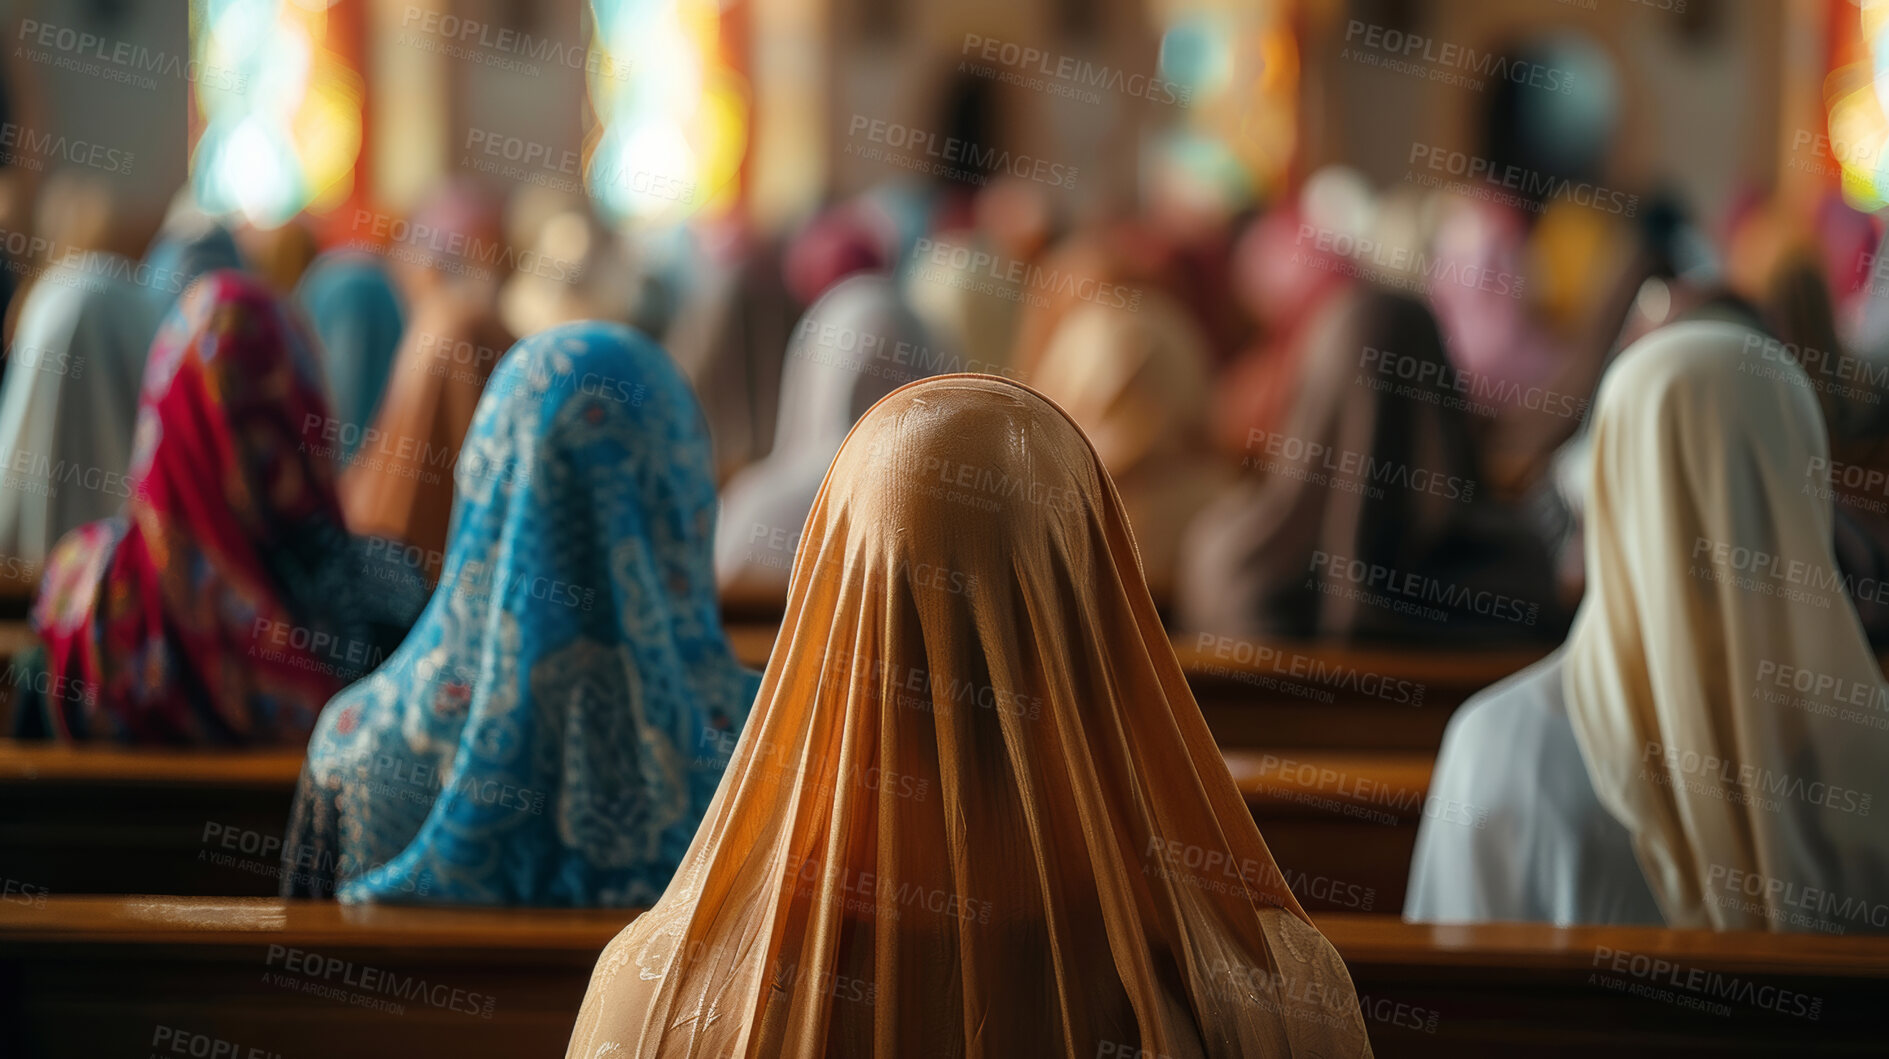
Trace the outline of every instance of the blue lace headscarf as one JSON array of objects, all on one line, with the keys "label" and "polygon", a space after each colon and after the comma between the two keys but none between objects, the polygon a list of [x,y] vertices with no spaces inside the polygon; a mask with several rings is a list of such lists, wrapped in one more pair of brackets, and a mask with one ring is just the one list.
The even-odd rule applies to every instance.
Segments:
[{"label": "blue lace headscarf", "polygon": [[560,906],[644,906],[659,897],[695,834],[758,689],[759,675],[738,666],[721,627],[710,556],[716,502],[710,449],[701,412],[688,385],[659,345],[625,327],[586,322],[555,327],[518,343],[491,375],[456,470],[457,498],[441,584],[407,640],[377,671],[339,694],[324,710],[312,739],[285,846],[285,894],[336,893],[343,901],[411,901]]}]

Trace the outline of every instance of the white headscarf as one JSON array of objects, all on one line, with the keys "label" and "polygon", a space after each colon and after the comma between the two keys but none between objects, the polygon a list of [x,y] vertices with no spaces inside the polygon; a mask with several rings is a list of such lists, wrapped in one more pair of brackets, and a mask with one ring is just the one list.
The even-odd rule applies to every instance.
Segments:
[{"label": "white headscarf", "polygon": [[902,385],[933,375],[950,361],[899,297],[893,281],[884,276],[860,274],[836,283],[805,313],[793,331],[781,373],[780,404],[773,447],[765,459],[742,470],[725,487],[715,549],[717,580],[724,594],[785,596],[798,536],[835,454],[858,418],[879,399]]},{"label": "white headscarf", "polygon": [[145,358],[158,324],[158,310],[146,293],[127,279],[136,266],[114,255],[98,254],[86,271],[59,265],[36,281],[23,305],[0,394],[0,522],[0,554],[37,567],[65,531],[116,513],[129,493],[123,478],[128,465]]},{"label": "white headscarf", "polygon": [[1828,458],[1825,431],[1815,394],[1800,368],[1745,354],[1747,330],[1724,323],[1688,323],[1663,329],[1629,348],[1609,371],[1598,397],[1586,526],[1587,594],[1568,641],[1563,688],[1576,735],[1600,802],[1631,831],[1642,868],[1669,926],[1788,930],[1869,930],[1889,923],[1889,807],[1870,805],[1889,770],[1889,695],[1837,569],[1832,542],[1832,512],[1817,461]]}]

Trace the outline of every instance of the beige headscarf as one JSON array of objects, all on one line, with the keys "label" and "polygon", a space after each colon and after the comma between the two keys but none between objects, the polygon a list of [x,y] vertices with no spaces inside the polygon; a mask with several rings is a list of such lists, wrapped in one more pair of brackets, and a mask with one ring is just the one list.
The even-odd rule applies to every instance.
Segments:
[{"label": "beige headscarf", "polygon": [[339,495],[349,528],[355,534],[383,537],[421,548],[427,577],[439,575],[454,497],[454,467],[488,377],[512,341],[492,310],[449,287],[438,290],[419,306],[398,351],[386,391],[372,424],[372,441],[364,441],[340,479]]},{"label": "beige headscarf", "polygon": [[1300,911],[1228,775],[1146,593],[1120,500],[1090,447],[1066,415],[1027,388],[992,376],[950,375],[906,386],[881,400],[850,433],[814,506],[795,564],[783,628],[732,763],[683,864],[661,900],[604,949],[567,1053],[571,1058],[1025,1056],[1159,1055],[1176,1058],[1370,1054],[1355,996],[1341,960]]},{"label": "beige headscarf", "polygon": [[1205,338],[1180,304],[1164,293],[1152,292],[1134,312],[1091,304],[1078,308],[1063,320],[1047,348],[1033,384],[1070,414],[1090,439],[1121,496],[1140,548],[1145,572],[1155,599],[1165,601],[1171,593],[1180,538],[1190,521],[1234,476],[1208,436],[1210,351]]},{"label": "beige headscarf", "polygon": [[1730,929],[1881,929],[1889,892],[1889,827],[1871,795],[1889,773],[1889,732],[1880,727],[1889,693],[1835,569],[1831,508],[1813,462],[1828,456],[1816,395],[1800,368],[1745,352],[1749,331],[1724,323],[1686,323],[1662,329],[1620,355],[1598,395],[1586,527],[1587,594],[1568,641],[1563,684],[1573,725],[1600,801],[1632,831],[1640,864],[1670,926]]}]

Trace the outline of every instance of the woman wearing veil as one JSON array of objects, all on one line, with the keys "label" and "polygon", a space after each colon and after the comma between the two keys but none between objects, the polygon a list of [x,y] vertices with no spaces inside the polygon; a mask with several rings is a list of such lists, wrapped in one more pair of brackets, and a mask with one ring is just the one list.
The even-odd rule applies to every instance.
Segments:
[{"label": "woman wearing veil", "polygon": [[350,531],[383,542],[379,550],[411,554],[411,563],[385,565],[384,572],[407,566],[406,576],[433,583],[443,562],[454,495],[453,471],[490,373],[513,341],[488,303],[454,285],[440,285],[416,305],[412,327],[401,341],[385,394],[372,421],[372,442],[361,448],[343,472],[338,490]]},{"label": "woman wearing veil", "polygon": [[1520,513],[1490,498],[1464,404],[1432,314],[1406,295],[1362,286],[1339,297],[1304,336],[1309,345],[1288,424],[1280,431],[1253,430],[1247,437],[1245,462],[1255,480],[1238,483],[1202,510],[1183,538],[1175,599],[1179,620],[1185,628],[1222,634],[1363,640],[1527,641],[1558,638],[1567,625],[1555,595],[1548,552]]},{"label": "woman wearing veil", "polygon": [[143,367],[161,315],[146,293],[131,278],[131,262],[102,252],[92,258],[89,270],[55,264],[28,289],[7,359],[8,370],[0,386],[0,504],[0,554],[13,558],[0,573],[0,583],[34,583],[40,566],[60,536],[83,523],[111,516],[123,500],[118,490],[97,487],[105,476],[120,482],[130,459]]},{"label": "woman wearing veil", "polygon": [[701,412],[681,374],[657,345],[623,326],[586,322],[559,326],[519,343],[494,370],[457,467],[457,504],[443,577],[415,628],[383,666],[329,703],[312,738],[285,845],[284,890],[291,895],[336,893],[344,901],[428,900],[451,903],[580,906],[645,904],[657,897],[675,869],[716,786],[756,688],[756,677],[736,664],[720,625],[709,557],[714,519],[712,463]]},{"label": "woman wearing veil", "polygon": [[323,254],[310,265],[295,289],[295,297],[312,324],[321,345],[321,363],[333,410],[339,422],[340,458],[344,466],[351,460],[382,399],[402,335],[405,313],[388,271],[372,255],[345,250]]},{"label": "woman wearing veil", "polygon": [[1427,818],[1417,838],[1405,916],[1420,921],[1545,920],[1561,923],[1645,923],[1725,930],[1881,931],[1880,910],[1889,899],[1889,829],[1868,808],[1889,769],[1889,692],[1835,567],[1831,510],[1816,469],[1829,452],[1815,392],[1795,364],[1763,364],[1747,343],[1756,333],[1728,323],[1674,324],[1635,344],[1608,371],[1596,404],[1586,519],[1587,591],[1565,646],[1550,657],[1471,700],[1450,720],[1430,794],[1477,807],[1487,823],[1475,828]]},{"label": "woman wearing veil", "polygon": [[46,666],[57,685],[83,691],[50,703],[39,727],[22,725],[22,734],[131,742],[299,745],[305,740],[324,701],[370,666],[380,646],[374,610],[381,595],[358,591],[353,543],[342,522],[318,426],[329,418],[310,339],[294,315],[245,274],[222,271],[195,281],[156,337],[146,366],[128,474],[100,484],[124,500],[118,514],[67,533],[49,558],[32,621],[46,648]]},{"label": "woman wearing veil", "polygon": [[1210,352],[1206,338],[1179,302],[1156,290],[1132,313],[1097,305],[1083,305],[1064,318],[1043,357],[1034,384],[1069,413],[1092,441],[1121,497],[1140,546],[1144,571],[1156,601],[1169,603],[1182,533],[1192,518],[1232,479],[1232,463],[1213,447],[1208,428],[1210,401]]},{"label": "woman wearing veil", "polygon": [[732,598],[777,606],[787,589],[795,536],[805,520],[836,451],[859,416],[881,397],[901,385],[935,373],[932,366],[945,358],[887,277],[873,275],[844,278],[817,301],[795,326],[781,375],[780,404],[773,447],[766,458],[735,475],[726,486],[715,550],[716,575],[723,594]]},{"label": "woman wearing veil", "polygon": [[602,952],[567,1054],[573,1059],[702,1056],[866,1057],[1156,1054],[1177,1059],[1370,1054],[1346,968],[1300,909],[1230,779],[1154,611],[1120,499],[1092,448],[1068,416],[1029,389],[994,376],[950,375],[904,387],[877,403],[846,439],[805,525],[782,628],[751,718],[703,824],[667,891]]}]

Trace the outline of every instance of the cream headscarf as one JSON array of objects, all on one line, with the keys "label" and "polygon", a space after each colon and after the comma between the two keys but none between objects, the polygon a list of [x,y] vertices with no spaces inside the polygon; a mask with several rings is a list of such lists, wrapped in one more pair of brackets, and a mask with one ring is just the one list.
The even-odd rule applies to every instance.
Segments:
[{"label": "cream headscarf", "polygon": [[1231,781],[1155,614],[1116,491],[1069,417],[1028,389],[993,376],[951,375],[907,386],[881,400],[849,435],[814,505],[794,567],[784,625],[732,763],[683,864],[661,900],[604,949],[567,1053],[569,1057],[966,1057],[1159,1055],[1175,1059],[1370,1054],[1352,986],[1338,955],[1303,916]]},{"label": "cream headscarf", "polygon": [[1090,303],[1075,310],[1060,323],[1044,354],[1034,384],[1068,413],[1087,434],[1121,495],[1141,550],[1145,573],[1156,599],[1164,602],[1171,594],[1180,538],[1192,518],[1233,478],[1231,467],[1212,446],[1208,430],[1210,352],[1206,339],[1181,305],[1164,293],[1153,291],[1133,313]]},{"label": "cream headscarf", "polygon": [[1889,734],[1881,726],[1889,693],[1836,571],[1830,506],[1815,462],[1827,456],[1824,426],[1810,382],[1796,365],[1745,352],[1749,331],[1726,323],[1688,323],[1662,329],[1620,355],[1599,393],[1586,524],[1587,593],[1568,641],[1563,685],[1573,725],[1600,801],[1632,831],[1640,864],[1670,926],[1728,929],[1881,929],[1889,892],[1889,823],[1870,795],[1889,773]]}]

